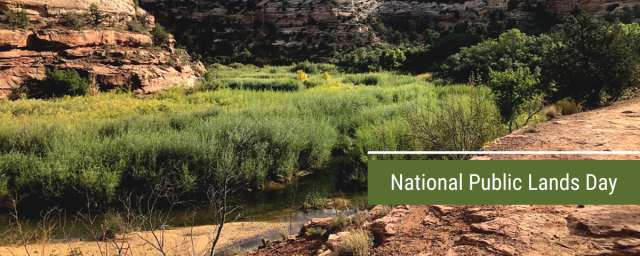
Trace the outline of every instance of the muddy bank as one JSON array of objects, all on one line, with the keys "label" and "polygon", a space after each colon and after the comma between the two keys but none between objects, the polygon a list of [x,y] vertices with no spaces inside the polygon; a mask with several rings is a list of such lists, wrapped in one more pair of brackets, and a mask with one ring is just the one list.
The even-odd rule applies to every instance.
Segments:
[{"label": "muddy bank", "polygon": [[[40,255],[118,255],[118,247],[124,248],[122,255],[156,255],[160,253],[144,240],[151,241],[156,247],[154,235],[150,232],[136,232],[117,236],[115,240],[116,244],[112,241],[104,242],[98,242],[85,239],[76,239],[66,242],[58,242],[47,244],[36,243],[26,246],[30,253],[29,255],[22,246],[12,246],[0,247],[0,255],[13,255],[17,256]],[[215,234],[216,227],[211,225],[188,228],[179,228],[155,232],[160,240],[164,234],[164,248],[169,255],[193,255],[194,250],[197,255],[201,255],[206,252]],[[240,223],[228,223],[224,227],[217,251],[223,252],[233,246],[235,242],[251,239],[259,240],[260,236],[271,231],[288,227],[288,223],[252,222],[244,222]]]}]

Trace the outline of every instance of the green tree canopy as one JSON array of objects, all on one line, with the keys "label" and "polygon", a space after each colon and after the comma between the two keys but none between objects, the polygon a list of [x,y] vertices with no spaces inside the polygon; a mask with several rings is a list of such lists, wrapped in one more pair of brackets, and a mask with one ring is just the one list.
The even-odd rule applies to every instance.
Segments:
[{"label": "green tree canopy", "polygon": [[540,83],[539,84],[540,69],[538,68],[532,73],[528,67],[520,67],[516,70],[509,69],[503,72],[495,72],[489,68],[489,77],[488,84],[495,96],[495,102],[498,107],[500,114],[502,118],[502,122],[508,125],[511,132],[514,123],[517,128],[516,118],[519,117],[526,103],[532,100],[541,94]]},{"label": "green tree canopy", "polygon": [[587,108],[594,108],[598,106],[604,101],[615,101],[619,99],[625,89],[640,86],[640,27],[637,23],[629,24],[611,24],[605,21],[598,20],[589,14],[582,13],[576,16],[565,17],[564,23],[560,25],[557,34],[558,39],[544,55],[542,63],[543,76],[546,83],[551,84],[550,91],[546,94],[551,101],[566,98],[573,98]]},{"label": "green tree canopy", "polygon": [[542,52],[552,44],[551,38],[544,35],[538,37],[532,36],[528,36],[515,28],[501,35],[498,39],[488,39],[474,46],[463,48],[460,52],[449,57],[439,68],[441,75],[457,82],[463,82],[468,80],[472,74],[480,75],[483,80],[486,80],[490,69],[497,71],[504,71],[508,69],[517,69],[521,67],[529,67],[531,70],[540,65]]}]

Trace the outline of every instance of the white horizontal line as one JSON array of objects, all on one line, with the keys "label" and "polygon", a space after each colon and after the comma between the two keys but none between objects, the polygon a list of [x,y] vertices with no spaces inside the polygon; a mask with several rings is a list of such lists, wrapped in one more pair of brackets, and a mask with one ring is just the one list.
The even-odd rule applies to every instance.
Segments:
[{"label": "white horizontal line", "polygon": [[589,155],[640,155],[640,151],[368,151],[368,155],[516,155],[520,154],[527,155],[551,155],[555,154],[564,155],[572,155],[576,154]]}]

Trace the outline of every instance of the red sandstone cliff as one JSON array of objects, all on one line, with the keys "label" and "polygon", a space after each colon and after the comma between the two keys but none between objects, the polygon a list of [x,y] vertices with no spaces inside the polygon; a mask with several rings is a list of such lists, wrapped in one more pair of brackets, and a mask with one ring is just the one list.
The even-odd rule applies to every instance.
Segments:
[{"label": "red sandstone cliff", "polygon": [[[134,6],[133,2],[129,0],[100,1],[96,0],[39,0],[0,0],[0,11],[27,11],[32,24],[26,29],[12,29],[7,26],[0,27],[0,97],[5,96],[32,80],[40,80],[45,78],[45,68],[74,69],[84,76],[91,79],[102,91],[125,85],[130,85],[133,90],[142,93],[146,93],[160,90],[165,86],[180,84],[192,84],[200,78],[200,71],[206,71],[200,62],[192,62],[188,54],[181,50],[174,50],[172,41],[163,45],[153,45],[152,38],[148,33],[128,32],[126,22],[136,19],[150,28],[154,25],[154,19],[143,10]],[[87,25],[81,30],[73,30],[64,26],[62,20],[68,12],[74,11],[84,16],[92,3],[97,3],[102,17],[102,24],[95,26]]]}]

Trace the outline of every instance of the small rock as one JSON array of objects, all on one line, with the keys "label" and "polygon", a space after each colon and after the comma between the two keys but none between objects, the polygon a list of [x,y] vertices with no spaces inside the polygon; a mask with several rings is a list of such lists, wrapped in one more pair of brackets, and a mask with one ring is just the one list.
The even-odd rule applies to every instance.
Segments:
[{"label": "small rock", "polygon": [[425,225],[431,225],[438,224],[439,222],[439,218],[436,217],[431,215],[427,215],[422,221],[422,224]]},{"label": "small rock", "polygon": [[321,253],[320,252],[321,250],[317,252],[319,253],[318,256],[328,256],[332,254],[332,251],[330,250],[325,251]]},{"label": "small rock", "polygon": [[430,207],[430,210],[432,210],[439,216],[448,215],[453,211],[453,207],[446,206],[442,205],[434,205]]}]

